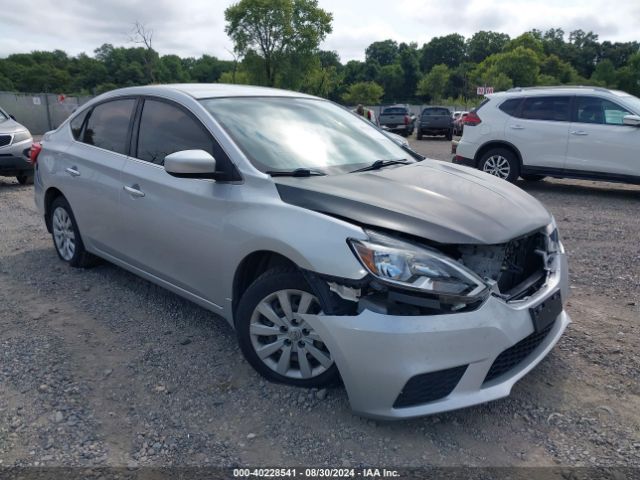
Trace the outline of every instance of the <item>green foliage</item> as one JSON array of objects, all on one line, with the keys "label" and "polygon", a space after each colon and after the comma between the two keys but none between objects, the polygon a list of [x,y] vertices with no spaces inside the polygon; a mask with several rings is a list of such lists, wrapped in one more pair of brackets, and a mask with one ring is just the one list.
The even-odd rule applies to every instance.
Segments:
[{"label": "green foliage", "polygon": [[435,65],[444,64],[452,68],[460,64],[465,58],[465,44],[464,37],[458,34],[451,34],[443,37],[435,37],[428,43],[423,46],[421,56],[420,64],[423,72],[429,72]]},{"label": "green foliage", "polygon": [[353,84],[348,87],[347,92],[343,94],[342,99],[346,104],[353,105],[361,104],[366,105],[372,105],[379,104],[384,94],[384,90],[381,86],[374,82],[359,82]]},{"label": "green foliage", "polygon": [[447,65],[443,64],[440,64],[433,67],[430,72],[423,77],[418,84],[417,90],[416,94],[430,100],[437,102],[441,100],[444,94],[450,75],[450,71]]},{"label": "green foliage", "polygon": [[[265,83],[270,86],[277,86],[277,75],[287,67],[291,68],[305,56],[311,56],[316,52],[320,43],[332,30],[331,24],[332,18],[331,14],[319,8],[316,0],[242,0],[225,9],[226,32],[233,41],[236,53],[244,58],[249,52],[253,52],[262,59]],[[297,59],[291,59],[295,55]]]},{"label": "green foliage", "polygon": [[580,30],[565,33],[562,29],[532,30],[512,39],[502,32],[481,31],[466,39],[457,34],[435,37],[420,48],[416,43],[398,43],[392,39],[374,42],[365,49],[365,61],[352,60],[343,65],[336,52],[319,50],[318,46],[331,30],[331,14],[320,9],[316,0],[237,0],[226,11],[227,29],[235,48],[234,60],[221,60],[211,55],[183,58],[173,55],[159,55],[150,45],[125,47],[103,44],[90,55],[83,53],[73,57],[60,50],[14,54],[0,60],[0,90],[75,94],[95,94],[120,87],[158,83],[205,82],[269,85],[305,92],[337,101],[372,103],[407,103],[422,99],[453,99],[460,105],[481,99],[476,94],[476,86],[492,86],[496,92],[516,86],[541,85],[587,84],[618,88],[640,96],[640,42],[599,42],[597,34]]}]

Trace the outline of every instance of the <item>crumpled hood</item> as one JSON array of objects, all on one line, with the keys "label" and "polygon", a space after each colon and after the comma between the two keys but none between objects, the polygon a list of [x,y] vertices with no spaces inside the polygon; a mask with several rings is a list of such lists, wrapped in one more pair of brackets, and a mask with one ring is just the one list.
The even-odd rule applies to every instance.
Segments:
[{"label": "crumpled hood", "polygon": [[500,244],[550,224],[551,215],[537,200],[519,188],[503,180],[473,169],[435,160],[425,160],[415,164],[359,173],[303,178],[279,177],[274,179],[282,200],[293,205],[353,221],[362,225],[388,229],[447,244]]}]

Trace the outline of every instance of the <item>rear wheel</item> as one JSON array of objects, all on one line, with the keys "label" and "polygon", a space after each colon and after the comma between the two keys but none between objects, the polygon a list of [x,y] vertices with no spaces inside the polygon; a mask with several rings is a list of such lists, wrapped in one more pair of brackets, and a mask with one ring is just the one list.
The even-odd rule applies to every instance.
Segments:
[{"label": "rear wheel", "polygon": [[236,330],[240,347],[245,357],[255,370],[269,380],[301,387],[321,387],[336,383],[338,376],[338,371],[330,352],[317,331],[302,318],[304,314],[317,315],[322,313],[322,307],[301,273],[289,268],[278,268],[267,271],[257,279],[242,296],[236,314]]},{"label": "rear wheel", "polygon": [[53,201],[51,208],[51,227],[53,240],[56,251],[59,257],[73,267],[84,268],[94,265],[98,261],[96,257],[86,251],[80,235],[74,215],[68,202],[64,197],[60,196]]},{"label": "rear wheel", "polygon": [[479,163],[479,168],[485,172],[511,182],[515,182],[519,176],[519,163],[517,157],[512,151],[502,148],[496,148],[488,151],[483,155]]},{"label": "rear wheel", "polygon": [[522,174],[521,177],[524,180],[528,182],[536,182],[544,180],[547,177],[543,175],[527,174]]}]

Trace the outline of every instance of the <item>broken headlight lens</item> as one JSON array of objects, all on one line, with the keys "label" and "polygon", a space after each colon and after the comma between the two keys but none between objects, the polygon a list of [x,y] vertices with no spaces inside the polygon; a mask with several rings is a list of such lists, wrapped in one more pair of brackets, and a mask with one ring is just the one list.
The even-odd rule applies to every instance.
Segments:
[{"label": "broken headlight lens", "polygon": [[435,250],[393,238],[379,233],[368,232],[369,240],[362,240],[350,239],[349,242],[360,261],[371,274],[386,283],[446,297],[463,298],[476,300],[488,293],[488,287],[482,279],[455,260]]},{"label": "broken headlight lens", "polygon": [[564,253],[564,248],[560,240],[559,232],[557,227],[556,222],[554,217],[552,217],[552,221],[546,228],[545,232],[548,239],[548,243],[547,248],[548,253]]}]

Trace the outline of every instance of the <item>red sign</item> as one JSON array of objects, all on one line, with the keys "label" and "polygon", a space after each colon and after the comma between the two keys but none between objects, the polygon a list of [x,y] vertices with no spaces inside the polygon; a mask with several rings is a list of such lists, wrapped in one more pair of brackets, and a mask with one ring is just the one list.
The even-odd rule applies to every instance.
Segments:
[{"label": "red sign", "polygon": [[493,94],[494,92],[494,87],[480,86],[478,86],[477,89],[477,95],[484,95]]}]

